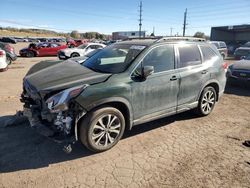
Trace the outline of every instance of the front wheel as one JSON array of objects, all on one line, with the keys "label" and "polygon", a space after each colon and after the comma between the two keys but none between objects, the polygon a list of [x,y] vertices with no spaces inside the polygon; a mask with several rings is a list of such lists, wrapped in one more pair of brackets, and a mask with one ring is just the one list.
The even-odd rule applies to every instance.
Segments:
[{"label": "front wheel", "polygon": [[216,92],[214,88],[210,86],[207,86],[203,91],[200,97],[198,106],[196,110],[196,113],[201,116],[205,116],[211,113],[215,105],[217,96]]},{"label": "front wheel", "polygon": [[93,111],[88,114],[87,115],[82,121],[80,127],[80,139],[81,143],[87,147],[89,149],[95,152],[100,152],[105,151],[111,148],[115,145],[116,145],[123,135],[125,128],[125,120],[123,115],[118,109],[111,107],[104,107]]}]

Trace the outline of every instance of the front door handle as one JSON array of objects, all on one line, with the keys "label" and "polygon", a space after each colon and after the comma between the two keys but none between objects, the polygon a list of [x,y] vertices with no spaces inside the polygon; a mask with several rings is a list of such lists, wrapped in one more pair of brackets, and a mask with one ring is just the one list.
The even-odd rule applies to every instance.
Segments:
[{"label": "front door handle", "polygon": [[204,70],[200,73],[203,74],[205,74],[209,71],[205,70]]},{"label": "front door handle", "polygon": [[177,77],[175,75],[171,77],[170,80],[171,81],[177,80]]}]

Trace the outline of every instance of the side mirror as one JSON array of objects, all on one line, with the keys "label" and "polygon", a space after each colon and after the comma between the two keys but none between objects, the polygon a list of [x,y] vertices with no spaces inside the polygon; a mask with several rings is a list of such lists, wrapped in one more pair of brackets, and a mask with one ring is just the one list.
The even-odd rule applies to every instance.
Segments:
[{"label": "side mirror", "polygon": [[150,75],[154,73],[154,67],[152,66],[144,66],[142,71],[144,79],[145,78],[146,78]]},{"label": "side mirror", "polygon": [[246,56],[241,56],[240,59],[242,60],[246,59]]}]

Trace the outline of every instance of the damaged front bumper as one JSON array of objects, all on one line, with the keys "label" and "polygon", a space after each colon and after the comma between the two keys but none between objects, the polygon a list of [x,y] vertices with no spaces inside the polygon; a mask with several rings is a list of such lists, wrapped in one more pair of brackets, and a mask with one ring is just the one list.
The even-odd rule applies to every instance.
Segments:
[{"label": "damaged front bumper", "polygon": [[29,95],[22,93],[21,100],[24,104],[23,111],[23,115],[27,117],[30,123],[30,126],[37,132],[42,135],[54,140],[58,143],[62,143],[69,144],[76,142],[78,139],[78,122],[87,112],[79,105],[75,101],[71,101],[67,110],[54,112],[49,109],[46,104],[42,98],[38,99],[39,98],[33,99]]}]

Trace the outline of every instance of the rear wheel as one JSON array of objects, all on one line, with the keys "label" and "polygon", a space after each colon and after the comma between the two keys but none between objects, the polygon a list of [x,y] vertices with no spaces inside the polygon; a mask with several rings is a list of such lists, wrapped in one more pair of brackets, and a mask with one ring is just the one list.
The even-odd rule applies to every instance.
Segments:
[{"label": "rear wheel", "polygon": [[198,106],[196,110],[196,113],[201,116],[205,116],[211,113],[215,105],[217,96],[216,92],[214,88],[210,86],[207,86],[203,91],[200,97]]},{"label": "rear wheel", "polygon": [[77,53],[73,53],[72,52],[71,57],[78,57],[81,56]]},{"label": "rear wheel", "polygon": [[84,145],[89,149],[95,152],[100,152],[105,151],[111,148],[115,145],[116,145],[123,135],[125,128],[125,120],[123,115],[118,109],[111,107],[104,107],[93,111],[88,114],[82,121],[80,127],[80,140],[82,143]]},{"label": "rear wheel", "polygon": [[26,54],[27,57],[34,57],[35,55],[35,53],[31,51],[28,51]]}]

